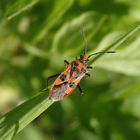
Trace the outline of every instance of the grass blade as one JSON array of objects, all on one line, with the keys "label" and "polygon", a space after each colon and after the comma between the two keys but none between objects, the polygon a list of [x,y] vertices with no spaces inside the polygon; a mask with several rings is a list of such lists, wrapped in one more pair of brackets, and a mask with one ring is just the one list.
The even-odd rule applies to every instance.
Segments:
[{"label": "grass blade", "polygon": [[[123,43],[129,38],[133,35],[140,29],[140,25],[137,26],[133,29],[118,39],[113,43],[103,50],[101,51],[105,52],[103,51],[108,51],[109,49],[118,47],[119,46]],[[90,61],[90,65],[91,64],[93,63],[103,55],[105,54],[102,53],[98,55],[96,57]]]},{"label": "grass blade", "polygon": [[48,94],[46,93],[49,91],[42,93],[36,96],[31,99],[30,99],[17,107],[13,110],[4,115],[0,120],[0,140],[7,140],[11,139],[26,126],[37,117],[50,106],[53,102],[54,101],[49,100],[47,97]]},{"label": "grass blade", "polygon": [[10,20],[24,11],[28,10],[29,9],[39,1],[37,0],[29,0],[31,1],[25,0],[20,1],[22,0],[16,0],[14,3],[7,8],[8,10],[6,12],[6,16],[8,19],[9,20]]},{"label": "grass blade", "polygon": [[72,5],[74,1],[75,0],[64,1],[66,0],[62,0],[58,2],[58,1],[55,2],[54,7],[52,11],[46,20],[42,28],[35,38],[34,37],[33,42],[34,44],[40,42],[45,36],[46,38],[46,36],[51,28],[58,23],[58,22],[67,11]]}]

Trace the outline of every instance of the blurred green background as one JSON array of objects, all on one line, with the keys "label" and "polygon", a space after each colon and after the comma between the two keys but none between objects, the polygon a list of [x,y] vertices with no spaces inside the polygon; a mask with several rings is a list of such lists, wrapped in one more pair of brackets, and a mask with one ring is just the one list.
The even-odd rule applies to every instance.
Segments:
[{"label": "blurred green background", "polygon": [[[48,76],[61,72],[64,68],[64,59],[71,61],[83,51],[84,46],[82,36],[80,30],[82,25],[86,33],[86,37],[89,45],[88,54],[102,50],[122,35],[140,23],[140,0],[122,0],[54,0],[0,0],[0,114],[2,115],[12,109],[23,101],[32,97],[42,89],[46,87],[46,80]],[[60,102],[55,103],[45,112],[41,115],[15,137],[14,140],[86,140],[140,140],[140,37],[138,33],[132,37],[119,47],[113,49],[118,53],[103,55],[96,63],[92,63],[94,68],[91,72],[91,77],[81,81],[81,86],[85,94],[82,96],[78,95],[76,90],[71,96]]]}]

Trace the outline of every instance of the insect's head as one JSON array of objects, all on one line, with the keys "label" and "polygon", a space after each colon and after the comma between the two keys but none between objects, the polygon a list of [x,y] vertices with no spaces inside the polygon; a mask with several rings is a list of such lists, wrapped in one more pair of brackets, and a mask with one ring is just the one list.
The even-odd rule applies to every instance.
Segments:
[{"label": "insect's head", "polygon": [[87,64],[87,63],[89,60],[88,56],[85,54],[81,54],[80,56],[80,60],[83,64]]}]

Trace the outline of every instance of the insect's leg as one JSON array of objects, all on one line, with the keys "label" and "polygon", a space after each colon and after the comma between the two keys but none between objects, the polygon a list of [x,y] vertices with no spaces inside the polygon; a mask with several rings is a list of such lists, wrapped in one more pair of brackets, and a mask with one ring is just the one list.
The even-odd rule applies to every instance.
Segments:
[{"label": "insect's leg", "polygon": [[69,62],[66,60],[64,60],[64,62],[65,66],[69,65]]},{"label": "insect's leg", "polygon": [[49,80],[60,75],[61,74],[54,74],[56,75],[49,76],[47,79],[47,87],[44,89],[40,91],[42,92],[48,90],[48,86]]},{"label": "insect's leg", "polygon": [[83,92],[79,84],[77,86],[80,94],[81,94],[82,96]]},{"label": "insect's leg", "polygon": [[47,80],[47,88],[48,90],[48,86],[49,80],[60,75],[60,73],[53,75],[48,77]]},{"label": "insect's leg", "polygon": [[47,87],[44,89],[40,91],[42,92],[48,90],[48,86],[49,80],[60,75],[61,74],[54,74],[56,75],[49,76],[47,79]]},{"label": "insect's leg", "polygon": [[90,66],[87,66],[87,69],[92,69],[94,67]]},{"label": "insect's leg", "polygon": [[88,73],[84,74],[89,77],[90,77],[90,74]]}]

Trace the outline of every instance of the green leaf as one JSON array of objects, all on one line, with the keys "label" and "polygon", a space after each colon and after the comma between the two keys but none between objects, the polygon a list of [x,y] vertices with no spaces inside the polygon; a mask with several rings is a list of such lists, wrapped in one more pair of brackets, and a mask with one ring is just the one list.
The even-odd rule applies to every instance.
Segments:
[{"label": "green leaf", "polygon": [[53,102],[47,98],[48,92],[44,92],[36,96],[31,99],[30,99],[17,107],[13,110],[4,115],[0,120],[0,136],[1,140],[9,140],[11,139],[26,126],[33,120],[37,117],[50,106]]},{"label": "green leaf", "polygon": [[30,125],[25,128],[27,129],[23,129],[22,133],[18,133],[17,136],[14,137],[14,140],[20,140],[18,139],[23,140],[43,140],[44,138],[43,133],[42,135],[41,130],[40,132],[38,126],[33,125],[35,124],[30,124]]},{"label": "green leaf", "polygon": [[[128,75],[136,76],[140,76],[140,72],[139,71],[140,67],[139,58],[140,60],[140,55],[139,51],[137,51],[139,48],[140,40],[139,36],[137,39],[133,41],[133,42],[123,49],[117,51],[116,54],[111,55],[107,55],[100,59],[101,60],[97,62],[96,66],[99,67],[109,70],[121,73]],[[129,38],[133,35],[140,29],[140,25],[133,29],[125,35],[124,35],[116,41],[106,47],[106,44],[110,44],[110,43],[114,37],[120,35],[117,33],[113,33],[103,39],[103,40],[100,44],[98,49],[105,47],[103,51],[106,51],[112,48],[116,48],[126,41]],[[99,57],[103,55],[104,54],[100,54],[91,61],[91,63],[96,61]],[[104,44],[104,47],[103,45],[101,44]]]},{"label": "green leaf", "polygon": [[66,0],[68,1],[64,0],[60,0],[58,1],[56,0],[52,11],[51,11],[49,16],[47,18],[45,22],[43,27],[42,28],[42,29],[33,40],[34,43],[36,43],[40,41],[46,36],[49,31],[54,25],[58,23],[58,22],[61,18],[67,11],[72,5],[74,1],[75,0]]},{"label": "green leaf", "polygon": [[5,5],[5,1],[1,1],[1,4],[5,7],[5,11],[3,11],[3,13],[4,17],[8,18],[9,21],[11,19],[23,12],[29,9],[39,1],[40,0],[15,0],[13,1],[6,4],[8,5]]},{"label": "green leaf", "polygon": [[139,50],[140,38],[140,37],[137,37],[133,42],[128,45],[123,49],[118,50],[116,54],[111,55],[107,55],[103,58],[101,58],[99,62],[98,61],[97,66],[102,68],[116,72],[122,73],[126,75],[136,76],[140,76],[140,51],[137,50]]},{"label": "green leaf", "polygon": [[124,101],[122,105],[122,109],[123,111],[129,113],[130,115],[130,113],[139,118],[140,118],[140,110],[139,112],[140,104],[140,93],[139,95],[140,87],[140,82],[134,82],[130,84],[126,86],[125,86],[119,90],[115,93],[116,94],[112,93],[113,98],[116,99],[120,99]]},{"label": "green leaf", "polygon": [[42,51],[42,50],[37,48],[37,47],[25,42],[22,44],[24,44],[24,48],[28,53],[33,55],[34,56],[35,56],[46,59],[46,58],[50,56],[46,55],[46,52]]},{"label": "green leaf", "polygon": [[[115,49],[119,46],[121,45],[133,35],[138,31],[139,31],[140,27],[140,25],[137,26],[133,29],[127,33],[122,36],[111,44],[106,47],[104,47],[106,48],[101,51],[107,51],[113,48],[114,49]],[[101,56],[105,54],[103,53],[100,54],[95,57],[95,58],[90,61],[90,65],[91,64],[101,57]]]},{"label": "green leaf", "polygon": [[[63,54],[66,56],[70,55],[70,56],[74,55],[78,54],[76,53],[84,49],[83,44],[83,38],[81,32],[81,27],[84,26],[84,30],[86,31],[86,38],[88,42],[91,40],[100,29],[100,28],[104,22],[106,18],[106,16],[102,16],[94,12],[90,11],[91,12],[86,12],[68,22],[67,22],[63,25],[62,26],[58,31],[54,37],[53,43],[52,46],[52,51],[53,53],[57,52],[61,54],[61,55]],[[93,30],[92,32],[90,31]]]}]

